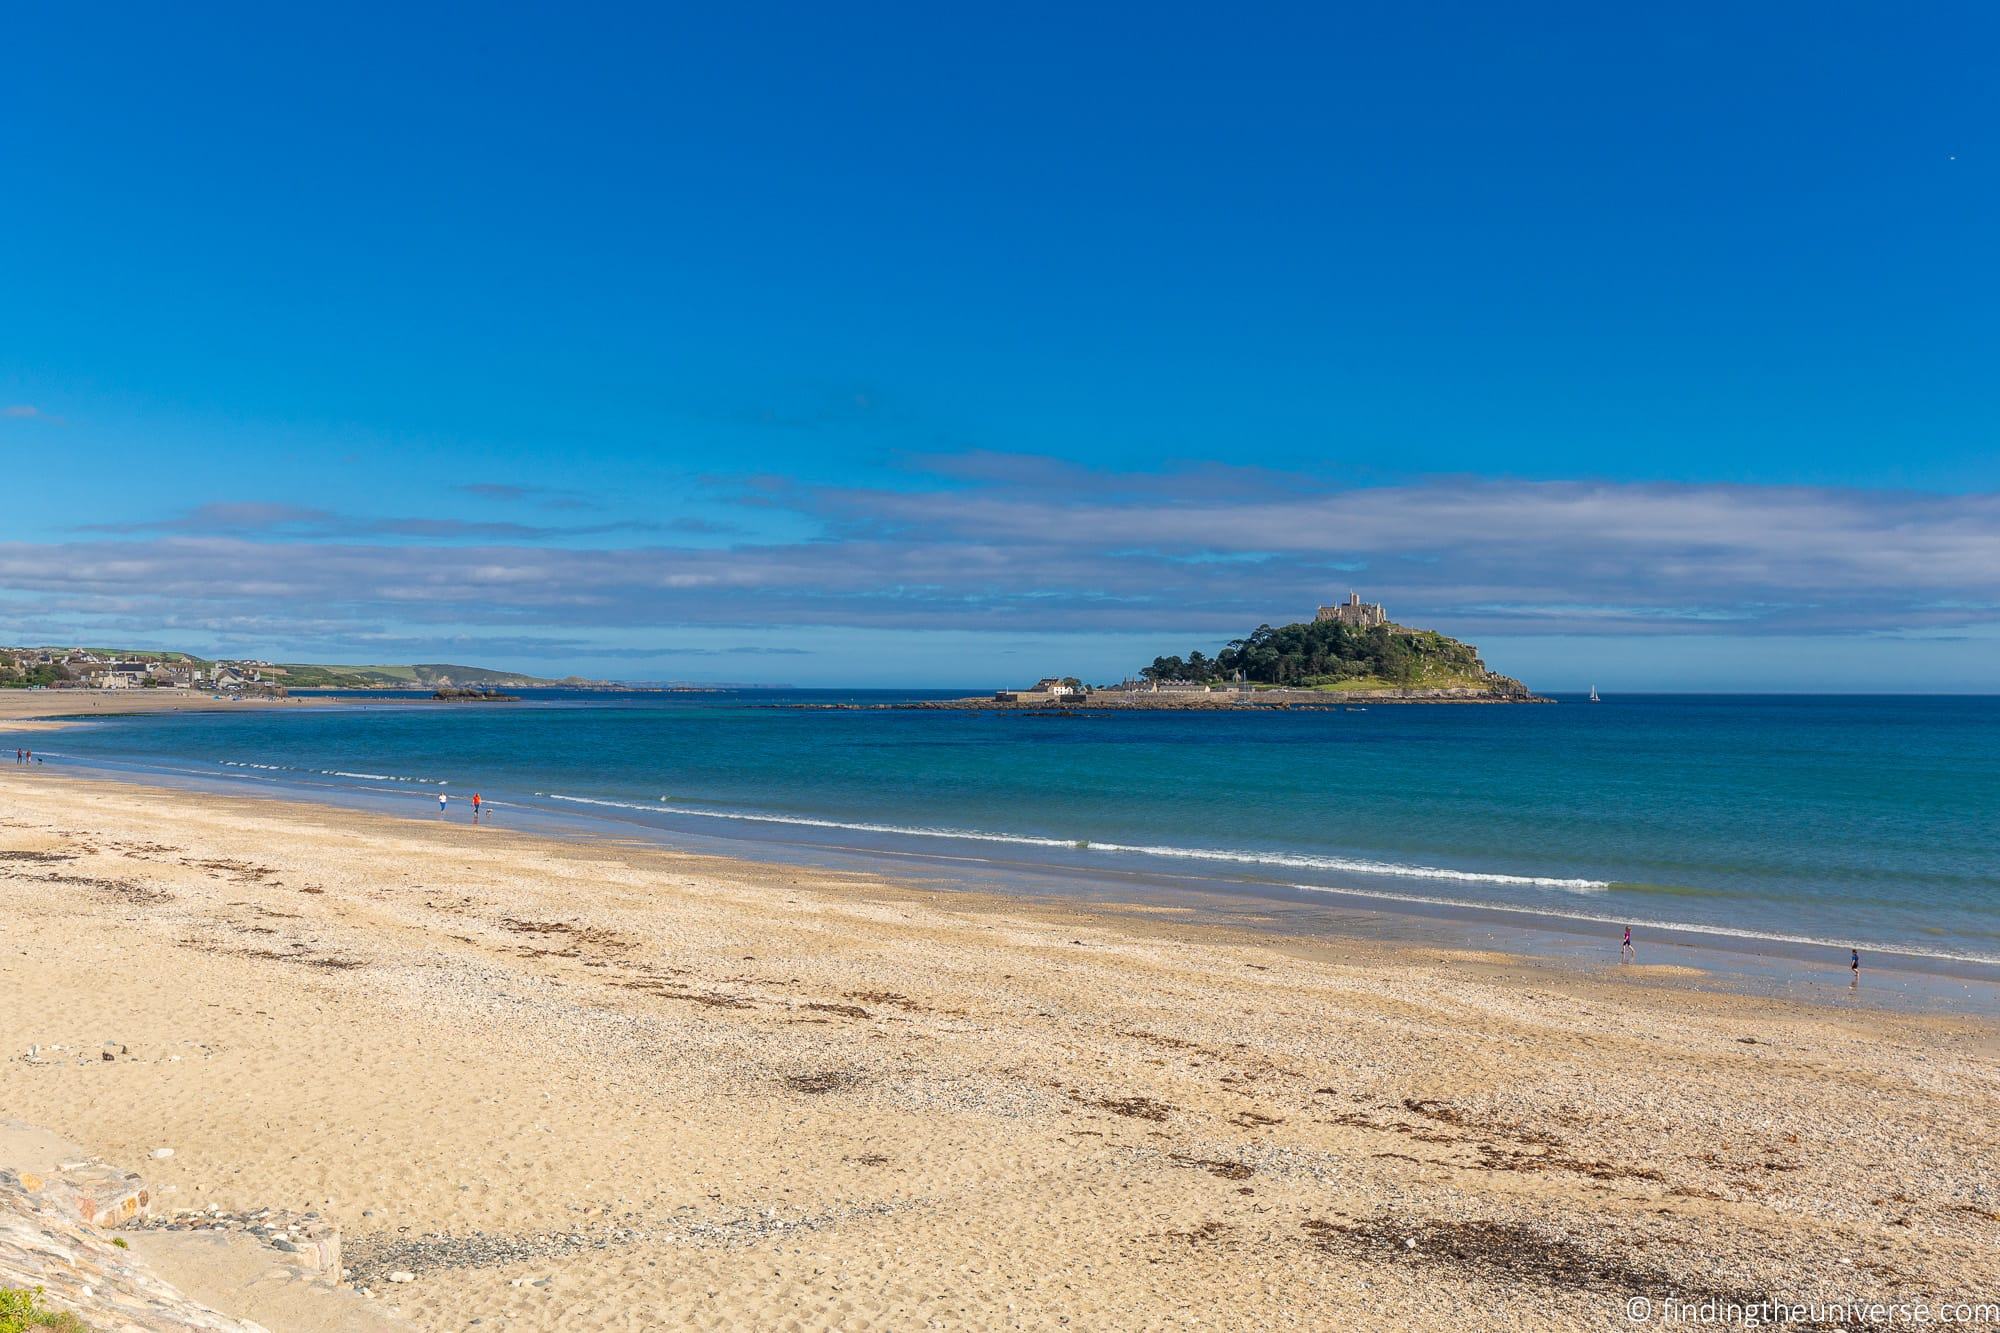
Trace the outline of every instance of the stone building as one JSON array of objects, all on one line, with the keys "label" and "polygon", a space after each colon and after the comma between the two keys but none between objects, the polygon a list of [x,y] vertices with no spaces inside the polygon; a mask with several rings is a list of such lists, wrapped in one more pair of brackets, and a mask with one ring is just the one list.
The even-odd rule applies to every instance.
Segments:
[{"label": "stone building", "polygon": [[1317,608],[1316,622],[1336,622],[1357,628],[1370,628],[1388,623],[1384,607],[1380,604],[1366,604],[1361,602],[1357,593],[1351,592],[1347,603]]},{"label": "stone building", "polygon": [[1030,689],[997,691],[994,697],[997,702],[1030,703],[1054,703],[1081,696],[1087,692],[1066,678],[1042,678]]}]

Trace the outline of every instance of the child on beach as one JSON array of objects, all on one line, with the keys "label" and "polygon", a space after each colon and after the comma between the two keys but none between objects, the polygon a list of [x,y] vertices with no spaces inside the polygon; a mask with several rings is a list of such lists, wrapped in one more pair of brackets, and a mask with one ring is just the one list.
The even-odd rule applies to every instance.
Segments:
[{"label": "child on beach", "polygon": [[1636,955],[1631,932],[1629,925],[1624,928],[1623,939],[1621,945],[1621,962],[1626,963],[1634,962]]}]

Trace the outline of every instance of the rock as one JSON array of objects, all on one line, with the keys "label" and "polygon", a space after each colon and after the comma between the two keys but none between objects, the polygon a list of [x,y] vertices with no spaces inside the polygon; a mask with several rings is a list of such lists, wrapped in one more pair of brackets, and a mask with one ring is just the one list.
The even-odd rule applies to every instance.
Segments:
[{"label": "rock", "polygon": [[412,1272],[405,1270],[399,1270],[388,1274],[388,1281],[395,1283],[405,1283],[412,1282],[415,1276]]},{"label": "rock", "polygon": [[44,1287],[50,1306],[78,1314],[91,1329],[146,1329],[172,1333],[257,1333],[257,1327],[200,1305],[152,1275],[128,1253],[122,1237],[105,1235],[106,1227],[141,1224],[148,1218],[147,1188],[136,1177],[97,1162],[69,1162],[32,1190],[18,1172],[0,1172],[0,1288]]},{"label": "rock", "polygon": [[168,1159],[174,1156],[174,1149],[167,1147],[161,1147],[153,1149],[150,1155],[154,1160],[163,1160]]},{"label": "rock", "polygon": [[287,1253],[296,1253],[300,1250],[297,1245],[288,1239],[279,1236],[272,1241],[274,1248]]}]

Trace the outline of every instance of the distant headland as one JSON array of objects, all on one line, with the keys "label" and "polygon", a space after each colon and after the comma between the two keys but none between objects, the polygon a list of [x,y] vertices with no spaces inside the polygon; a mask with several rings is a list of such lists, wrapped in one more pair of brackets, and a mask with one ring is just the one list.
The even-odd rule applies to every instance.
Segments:
[{"label": "distant headland", "polygon": [[183,652],[72,647],[0,648],[0,688],[181,689],[253,695],[283,694],[295,689],[455,691],[484,697],[502,689],[548,687],[591,689],[619,688],[613,684],[574,676],[556,679],[460,664],[358,665],[276,663],[259,659],[205,659]]}]

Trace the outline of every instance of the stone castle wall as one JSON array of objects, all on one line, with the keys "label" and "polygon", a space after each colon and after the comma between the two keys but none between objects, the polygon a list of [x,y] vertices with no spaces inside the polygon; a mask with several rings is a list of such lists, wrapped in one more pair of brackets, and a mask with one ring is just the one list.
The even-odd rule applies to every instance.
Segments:
[{"label": "stone castle wall", "polygon": [[1315,619],[1319,623],[1335,622],[1359,628],[1370,628],[1388,623],[1386,613],[1382,604],[1361,603],[1357,594],[1351,594],[1347,602],[1318,608]]}]

